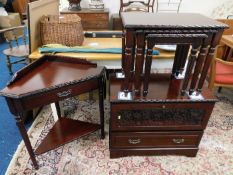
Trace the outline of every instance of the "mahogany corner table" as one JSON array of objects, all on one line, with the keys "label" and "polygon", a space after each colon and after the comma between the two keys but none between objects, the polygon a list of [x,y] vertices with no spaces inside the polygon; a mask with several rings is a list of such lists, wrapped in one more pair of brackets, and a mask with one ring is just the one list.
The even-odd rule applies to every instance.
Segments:
[{"label": "mahogany corner table", "polygon": [[[75,59],[67,57],[51,56],[43,56],[43,57],[24,68],[15,74],[13,78],[5,88],[0,91],[0,95],[4,96],[8,104],[8,106],[11,112],[15,117],[16,123],[24,141],[28,152],[35,168],[39,168],[34,154],[41,154],[58,147],[75,139],[86,135],[100,129],[102,140],[105,136],[104,129],[104,107],[103,105],[105,89],[104,87],[105,83],[105,67],[96,67],[98,66],[83,59]],[[99,88],[99,100],[100,124],[89,123],[87,122],[75,120],[63,117],[62,118],[58,102],[63,99],[79,95],[80,94],[91,91]],[[42,142],[34,152],[32,147],[26,130],[23,122],[22,113],[37,107],[43,106],[54,102],[58,113],[58,119],[52,128]]]}]

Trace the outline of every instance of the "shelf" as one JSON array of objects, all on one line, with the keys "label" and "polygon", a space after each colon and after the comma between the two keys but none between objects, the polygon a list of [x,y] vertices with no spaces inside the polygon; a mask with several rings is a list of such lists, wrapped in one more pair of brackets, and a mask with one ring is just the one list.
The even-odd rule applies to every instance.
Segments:
[{"label": "shelf", "polygon": [[62,117],[64,118],[60,118],[54,125],[42,142],[38,147],[35,152],[35,154],[41,154],[56,148],[67,143],[96,131],[96,130],[100,129],[100,125],[98,124],[94,124],[76,120],[71,119]]}]

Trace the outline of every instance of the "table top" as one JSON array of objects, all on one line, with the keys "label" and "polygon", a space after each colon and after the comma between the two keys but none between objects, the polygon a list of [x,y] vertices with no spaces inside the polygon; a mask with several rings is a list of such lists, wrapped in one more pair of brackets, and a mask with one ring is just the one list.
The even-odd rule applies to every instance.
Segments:
[{"label": "table top", "polygon": [[153,13],[133,12],[129,13],[123,12],[121,15],[124,28],[128,28],[147,29],[162,29],[160,28],[167,29],[223,29],[229,27],[225,24],[217,21],[199,14],[191,13]]},{"label": "table top", "polygon": [[223,35],[221,39],[221,43],[222,43],[233,49],[233,35]]},{"label": "table top", "polygon": [[[82,46],[95,46],[95,48],[121,48],[122,46],[122,39],[120,38],[85,38]],[[56,55],[67,56],[78,58],[86,58],[86,59],[91,61],[100,60],[118,60],[120,61],[122,56],[121,54],[101,53],[56,53]],[[160,51],[160,55],[153,55],[153,58],[156,59],[161,59],[166,58],[170,59],[174,58],[174,56],[175,52],[166,51],[158,49],[155,49]],[[35,60],[43,56],[37,49],[36,51],[32,52],[29,56],[30,59]]]},{"label": "table top", "polygon": [[97,67],[96,64],[90,63],[84,60],[53,56],[45,56],[27,66],[23,69],[15,74],[14,78],[12,80],[9,85],[0,91],[0,95],[10,97],[16,98],[23,97],[38,93],[43,91],[43,92],[54,89],[62,87],[66,85],[73,85],[80,82],[80,81],[84,81],[92,78],[97,77],[103,72],[103,67]]}]

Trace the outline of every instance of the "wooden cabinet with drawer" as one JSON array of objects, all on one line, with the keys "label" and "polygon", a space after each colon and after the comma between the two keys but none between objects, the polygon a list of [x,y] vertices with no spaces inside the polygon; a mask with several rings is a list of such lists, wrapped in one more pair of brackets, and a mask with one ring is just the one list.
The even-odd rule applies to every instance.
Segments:
[{"label": "wooden cabinet with drawer", "polygon": [[148,93],[147,97],[132,95],[132,100],[119,100],[119,93],[122,89],[123,79],[116,78],[115,75],[110,77],[110,102],[111,106],[110,131],[110,141],[109,145],[110,149],[110,157],[113,158],[132,155],[147,155],[168,154],[177,155],[196,156],[198,150],[198,146],[214,106],[216,100],[214,96],[213,97],[208,89],[204,89],[203,93],[204,99],[196,101],[180,96],[180,85],[182,84],[182,80],[178,80],[170,81],[170,75],[162,75],[158,74],[151,78],[150,83],[150,90]]},{"label": "wooden cabinet with drawer", "polygon": [[79,11],[72,11],[67,9],[63,9],[61,12],[61,14],[77,14],[81,18],[84,31],[85,30],[108,30],[109,28],[109,11],[108,9],[100,10],[92,10],[83,8]]}]

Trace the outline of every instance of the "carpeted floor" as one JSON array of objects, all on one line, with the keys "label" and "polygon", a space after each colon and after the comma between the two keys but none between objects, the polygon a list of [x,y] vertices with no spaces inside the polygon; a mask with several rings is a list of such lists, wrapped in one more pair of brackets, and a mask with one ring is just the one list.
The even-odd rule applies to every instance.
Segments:
[{"label": "carpeted floor", "polygon": [[[195,158],[190,158],[183,156],[160,156],[136,157],[138,156],[113,159],[109,159],[108,133],[104,140],[100,140],[99,132],[90,135],[78,140],[76,140],[57,149],[43,154],[37,157],[40,168],[36,172],[33,168],[27,152],[23,143],[20,144],[8,169],[7,174],[40,174],[79,175],[150,175],[187,174],[198,174],[233,175],[233,102],[224,97],[219,96],[220,102],[217,102],[199,147],[199,152]],[[94,122],[98,122],[98,106],[96,101],[79,101],[74,98],[64,101],[63,105],[65,110],[66,116]],[[49,106],[42,111],[33,124],[29,132],[33,147],[37,147],[43,138],[54,123],[51,111]],[[109,115],[109,105],[106,101],[105,108],[105,119],[106,126],[105,131],[108,132]]]}]

